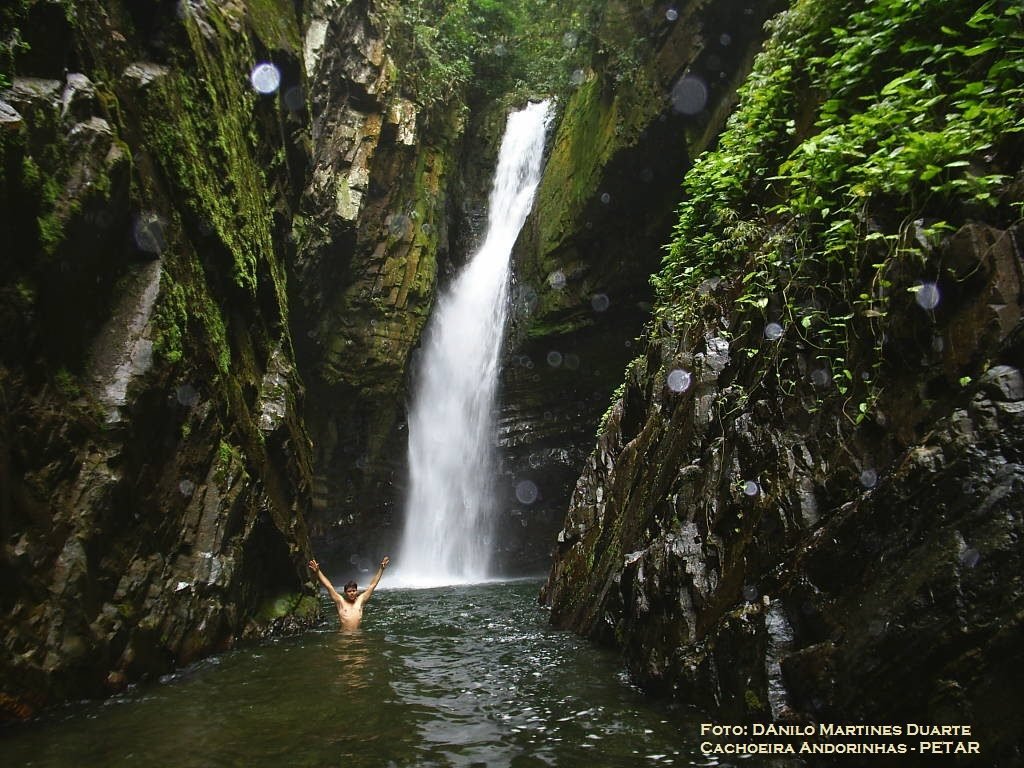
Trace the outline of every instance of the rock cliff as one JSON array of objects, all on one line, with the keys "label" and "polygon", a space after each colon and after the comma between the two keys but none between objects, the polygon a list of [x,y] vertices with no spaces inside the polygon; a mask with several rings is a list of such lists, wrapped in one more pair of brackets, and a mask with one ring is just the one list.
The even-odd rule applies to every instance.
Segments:
[{"label": "rock cliff", "polygon": [[306,125],[298,20],[291,2],[205,3],[33,2],[4,10],[14,76],[0,95],[1,208],[0,331],[0,547],[0,715],[24,717],[48,702],[118,690],[132,680],[162,672],[277,625],[317,614],[304,563],[309,554],[305,526],[312,478],[310,442],[301,417],[303,395],[292,351],[285,272],[287,226],[306,169],[300,139]]},{"label": "rock cliff", "polygon": [[796,4],[778,19],[717,150],[702,158],[687,180],[689,195],[659,282],[656,315],[574,491],[544,595],[554,622],[620,648],[633,674],[647,688],[718,711],[720,719],[844,722],[972,723],[985,742],[984,765],[1017,764],[1024,734],[1004,713],[1020,710],[1021,633],[1022,419],[1021,119],[1020,18],[1010,6],[921,2],[883,9],[875,3]]},{"label": "rock cliff", "polygon": [[[689,2],[664,8],[643,2],[602,3],[583,64],[571,74],[571,89],[558,105],[546,166],[534,209],[515,250],[514,324],[503,371],[499,444],[502,453],[503,525],[501,561],[508,571],[536,574],[548,568],[551,549],[578,473],[592,447],[594,431],[626,364],[637,354],[635,344],[652,307],[649,279],[661,260],[661,246],[669,238],[681,194],[680,181],[692,160],[713,143],[734,103],[737,85],[745,78],[764,37],[763,23],[782,3]],[[573,37],[566,44],[584,46],[584,40]]]},{"label": "rock cliff", "polygon": [[327,3],[313,9],[306,38],[306,65],[312,96],[312,170],[293,229],[298,251],[292,295],[296,345],[308,388],[308,425],[315,444],[315,532],[328,547],[342,537],[341,552],[364,567],[378,556],[371,551],[381,539],[393,538],[393,513],[401,501],[401,482],[405,459],[404,427],[408,365],[433,302],[439,271],[443,275],[448,256],[456,171],[465,110],[458,102],[425,109],[403,95],[389,40],[391,29],[385,9],[373,2]]}]

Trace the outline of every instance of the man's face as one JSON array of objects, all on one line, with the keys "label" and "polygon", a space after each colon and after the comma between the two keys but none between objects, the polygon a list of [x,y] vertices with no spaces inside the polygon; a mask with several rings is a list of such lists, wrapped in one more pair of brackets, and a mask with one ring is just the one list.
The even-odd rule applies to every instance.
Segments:
[{"label": "man's face", "polygon": [[355,587],[345,587],[343,595],[346,600],[353,603],[358,595],[358,589]]}]

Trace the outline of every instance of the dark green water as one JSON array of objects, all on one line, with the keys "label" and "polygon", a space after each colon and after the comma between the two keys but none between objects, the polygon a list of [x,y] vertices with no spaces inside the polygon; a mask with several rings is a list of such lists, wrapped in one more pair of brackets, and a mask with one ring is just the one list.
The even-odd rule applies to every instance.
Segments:
[{"label": "dark green water", "polygon": [[334,615],[323,627],[296,637],[237,650],[198,664],[162,682],[141,686],[112,700],[67,706],[31,723],[0,731],[0,762],[5,766],[164,766],[327,767],[450,766],[469,767],[712,765],[696,748],[696,728],[691,718],[647,700],[627,682],[615,657],[570,634],[549,629],[545,612],[536,605],[538,582],[515,582],[424,590],[378,590],[367,609],[361,631],[341,635]]}]

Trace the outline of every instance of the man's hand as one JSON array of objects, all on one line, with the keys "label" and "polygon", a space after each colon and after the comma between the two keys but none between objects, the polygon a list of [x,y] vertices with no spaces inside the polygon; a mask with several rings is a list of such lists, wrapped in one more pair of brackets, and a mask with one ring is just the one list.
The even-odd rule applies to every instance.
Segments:
[{"label": "man's hand", "polygon": [[380,567],[382,570],[386,568],[389,564],[390,560],[388,556],[385,556],[381,562]]},{"label": "man's hand", "polygon": [[308,566],[309,568],[314,574],[319,572],[320,569],[317,561],[314,559],[309,561]]}]

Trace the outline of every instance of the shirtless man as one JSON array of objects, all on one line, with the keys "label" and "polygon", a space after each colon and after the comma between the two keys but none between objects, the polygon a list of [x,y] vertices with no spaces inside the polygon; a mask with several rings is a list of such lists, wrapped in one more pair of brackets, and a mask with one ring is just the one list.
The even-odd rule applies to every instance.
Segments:
[{"label": "shirtless man", "polygon": [[338,611],[341,628],[347,630],[353,630],[358,628],[362,618],[364,605],[368,601],[381,578],[385,569],[389,563],[389,557],[385,556],[368,588],[360,594],[355,581],[350,581],[345,585],[343,594],[338,593],[331,582],[322,572],[316,560],[311,560],[308,566],[327,590]]}]

